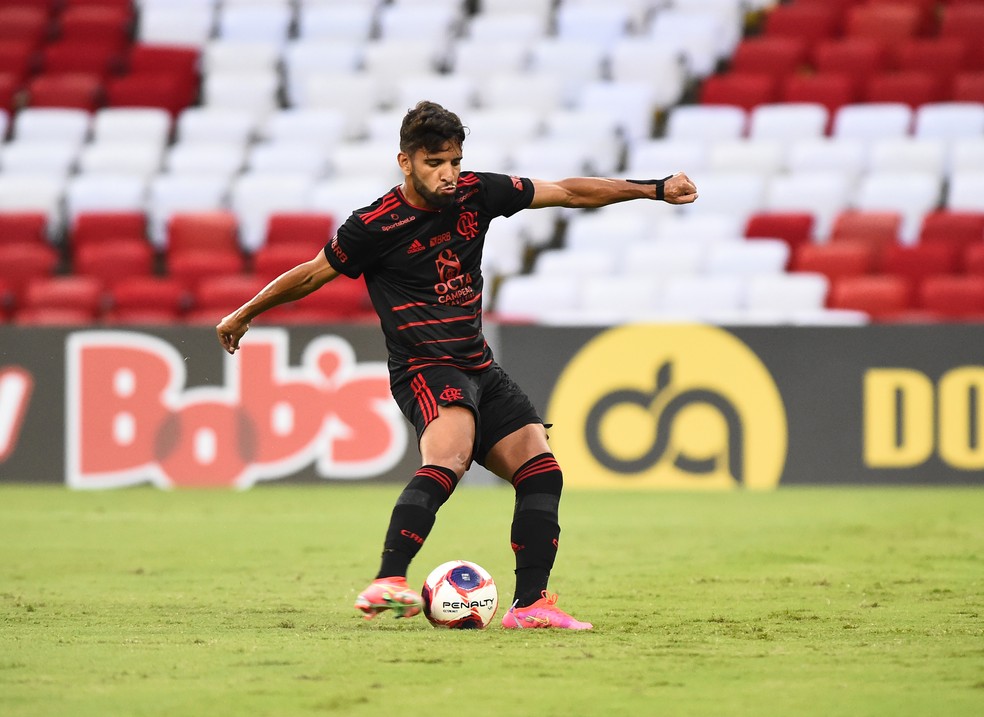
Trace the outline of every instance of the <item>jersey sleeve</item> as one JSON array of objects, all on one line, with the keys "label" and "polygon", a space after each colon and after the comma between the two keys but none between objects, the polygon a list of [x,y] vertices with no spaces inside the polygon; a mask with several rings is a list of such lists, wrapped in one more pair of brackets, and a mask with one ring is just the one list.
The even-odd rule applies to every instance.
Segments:
[{"label": "jersey sleeve", "polygon": [[340,273],[352,278],[357,278],[373,264],[377,257],[378,251],[378,244],[364,223],[354,214],[339,227],[337,232],[325,246],[324,253],[330,265]]},{"label": "jersey sleeve", "polygon": [[523,178],[494,173],[477,173],[485,188],[487,206],[494,216],[509,217],[520,211],[529,207],[533,199],[534,190],[532,181],[528,178]]}]

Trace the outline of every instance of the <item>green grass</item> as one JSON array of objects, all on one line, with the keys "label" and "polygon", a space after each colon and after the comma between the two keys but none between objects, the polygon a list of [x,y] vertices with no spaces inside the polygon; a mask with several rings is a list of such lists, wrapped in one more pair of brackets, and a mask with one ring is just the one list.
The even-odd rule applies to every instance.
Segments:
[{"label": "green grass", "polygon": [[[772,493],[568,493],[563,500],[561,550],[552,583],[564,607],[597,627],[591,632],[433,630],[424,619],[362,621],[351,607],[356,594],[373,575],[389,510],[398,488],[332,485],[315,487],[266,486],[247,492],[162,492],[146,489],[91,493],[13,486],[0,487],[0,716],[140,716],[385,715],[569,716],[590,715],[937,715],[978,717],[984,713],[984,490],[785,489]],[[414,585],[437,563],[460,556],[480,562],[498,578],[501,602],[508,605],[512,587],[508,529],[512,493],[505,488],[461,488],[445,509],[409,577]]]}]

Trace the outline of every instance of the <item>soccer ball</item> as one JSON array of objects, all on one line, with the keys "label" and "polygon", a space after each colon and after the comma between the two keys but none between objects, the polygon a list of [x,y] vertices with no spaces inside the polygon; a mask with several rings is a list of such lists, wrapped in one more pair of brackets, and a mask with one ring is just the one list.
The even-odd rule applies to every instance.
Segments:
[{"label": "soccer ball", "polygon": [[425,616],[434,626],[455,629],[484,629],[492,621],[498,606],[497,589],[494,580],[486,570],[474,563],[460,560],[454,560],[439,565],[427,576],[422,589]]}]

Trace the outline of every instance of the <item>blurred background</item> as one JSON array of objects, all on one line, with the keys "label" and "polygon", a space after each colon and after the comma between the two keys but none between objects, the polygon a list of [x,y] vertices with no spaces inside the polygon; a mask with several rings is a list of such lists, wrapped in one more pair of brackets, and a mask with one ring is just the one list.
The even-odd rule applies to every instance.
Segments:
[{"label": "blurred background", "polygon": [[[595,211],[538,210],[494,223],[486,247],[486,309],[498,319],[551,324],[610,325],[632,320],[693,320],[721,324],[859,325],[874,322],[980,321],[984,314],[984,14],[978,0],[268,0],[0,0],[0,321],[16,325],[212,324],[278,274],[315,254],[352,210],[368,203],[401,180],[395,160],[400,118],[417,100],[433,99],[456,111],[472,132],[465,145],[465,168],[552,179],[581,174],[651,178],[685,170],[698,184],[700,200],[687,208],[635,202]],[[270,312],[272,323],[372,320],[362,282],[337,281],[302,302]]]}]

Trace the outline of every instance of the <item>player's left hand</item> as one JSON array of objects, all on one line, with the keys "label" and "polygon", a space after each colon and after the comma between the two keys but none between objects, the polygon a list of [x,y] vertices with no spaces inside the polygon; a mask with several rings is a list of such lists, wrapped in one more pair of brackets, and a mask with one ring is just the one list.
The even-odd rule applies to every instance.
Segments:
[{"label": "player's left hand", "polygon": [[696,187],[686,174],[682,172],[678,172],[665,180],[663,191],[664,195],[664,201],[670,204],[686,204],[694,202],[698,196]]},{"label": "player's left hand", "polygon": [[240,340],[249,328],[249,324],[237,321],[231,313],[223,319],[216,327],[217,337],[224,350],[233,355],[239,348]]}]

